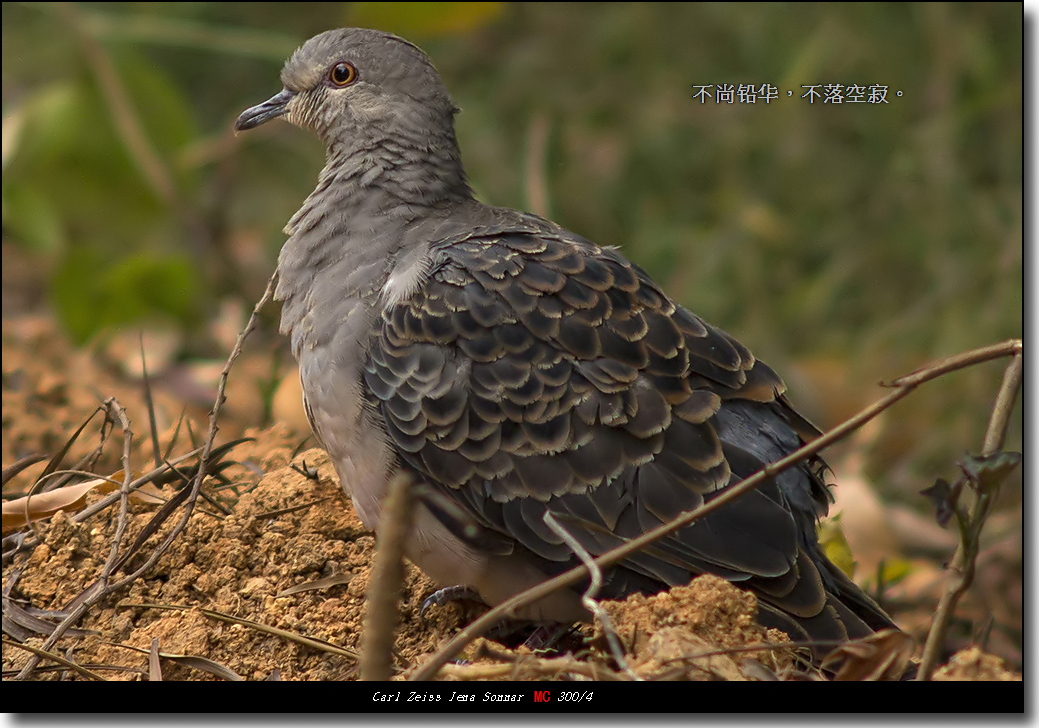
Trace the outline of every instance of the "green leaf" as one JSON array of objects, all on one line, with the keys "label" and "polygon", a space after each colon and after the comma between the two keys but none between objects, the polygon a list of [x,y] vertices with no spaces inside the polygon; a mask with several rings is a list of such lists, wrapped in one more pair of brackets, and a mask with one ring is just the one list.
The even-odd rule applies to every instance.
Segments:
[{"label": "green leaf", "polygon": [[850,547],[843,532],[840,521],[841,514],[837,513],[833,516],[819,522],[817,529],[819,541],[828,559],[850,578],[854,575],[855,563]]},{"label": "green leaf", "polygon": [[52,295],[60,319],[75,342],[81,344],[103,328],[138,323],[154,318],[171,319],[183,324],[192,323],[197,317],[196,301],[200,299],[195,276],[190,260],[182,256],[161,256],[151,253],[137,253],[112,264],[90,246],[76,246],[70,250],[55,274]]},{"label": "green leaf", "polygon": [[63,248],[66,242],[66,232],[60,215],[46,195],[42,194],[34,187],[27,185],[10,185],[3,188],[3,224],[10,233],[13,239],[34,253],[52,254]]}]

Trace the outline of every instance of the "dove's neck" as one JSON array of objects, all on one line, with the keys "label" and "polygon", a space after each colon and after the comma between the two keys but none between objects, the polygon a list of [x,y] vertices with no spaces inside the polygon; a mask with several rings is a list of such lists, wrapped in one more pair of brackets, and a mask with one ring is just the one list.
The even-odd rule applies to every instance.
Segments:
[{"label": "dove's neck", "polygon": [[279,258],[277,298],[284,302],[281,328],[291,339],[297,359],[304,350],[333,346],[338,348],[362,342],[387,281],[406,280],[411,289],[420,282],[428,266],[428,247],[431,242],[430,221],[449,215],[456,207],[472,200],[453,135],[421,149],[398,136],[348,148],[333,144],[316,187],[284,229],[289,236]]}]

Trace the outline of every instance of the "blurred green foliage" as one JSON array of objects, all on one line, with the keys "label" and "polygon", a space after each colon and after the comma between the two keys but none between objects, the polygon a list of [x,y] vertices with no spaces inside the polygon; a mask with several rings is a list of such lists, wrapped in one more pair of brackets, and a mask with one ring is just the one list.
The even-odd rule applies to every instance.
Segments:
[{"label": "blurred green foliage", "polygon": [[[487,202],[536,210],[598,243],[620,245],[682,303],[732,332],[787,376],[796,397],[824,425],[848,408],[812,398],[813,386],[794,364],[832,362],[851,401],[862,404],[876,393],[872,385],[936,358],[1022,334],[1022,9],[1011,3],[898,4],[110,3],[55,4],[3,3],[4,240],[32,252],[57,316],[80,343],[106,327],[165,318],[197,333],[226,295],[258,298],[282,240],[281,228],[312,186],[323,159],[318,142],[299,130],[273,124],[238,140],[229,131],[236,114],[279,90],[278,71],[285,56],[310,34],[355,23],[402,33],[429,51],[461,108],[459,136],[473,184]],[[887,427],[870,469],[902,484],[922,480],[980,441],[1001,368],[995,365],[963,372],[926,388]],[[888,85],[888,104],[826,105],[798,99],[802,84]],[[769,104],[701,104],[692,98],[692,85],[774,83],[784,95]]]}]

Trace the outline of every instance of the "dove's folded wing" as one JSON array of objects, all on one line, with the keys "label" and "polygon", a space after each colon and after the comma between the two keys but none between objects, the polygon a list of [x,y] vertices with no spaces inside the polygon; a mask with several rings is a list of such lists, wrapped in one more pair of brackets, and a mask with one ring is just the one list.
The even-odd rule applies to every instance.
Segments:
[{"label": "dove's folded wing", "polygon": [[[799,447],[815,429],[789,409],[779,377],[734,339],[675,304],[638,268],[615,252],[567,235],[502,234],[468,239],[445,248],[431,276],[410,298],[386,309],[371,346],[364,376],[369,395],[403,464],[456,508],[432,508],[448,527],[475,546],[501,554],[524,553],[548,576],[572,567],[577,559],[542,519],[548,510],[595,556],[704,503],[722,489]],[[862,631],[859,620],[829,595],[812,556],[814,517],[826,509],[828,495],[817,464],[799,466],[609,570],[601,597],[656,591],[709,571],[755,590],[778,626],[797,633],[797,622],[819,622],[811,635],[837,638]]]}]

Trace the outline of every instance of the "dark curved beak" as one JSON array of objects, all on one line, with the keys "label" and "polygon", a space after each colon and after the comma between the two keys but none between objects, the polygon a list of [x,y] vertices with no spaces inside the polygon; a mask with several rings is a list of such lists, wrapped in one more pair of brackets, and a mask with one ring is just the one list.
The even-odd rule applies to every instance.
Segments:
[{"label": "dark curved beak", "polygon": [[286,114],[288,110],[287,106],[296,93],[284,88],[282,91],[261,104],[252,107],[244,111],[235,122],[234,129],[238,132],[254,128],[263,124],[270,120]]}]

